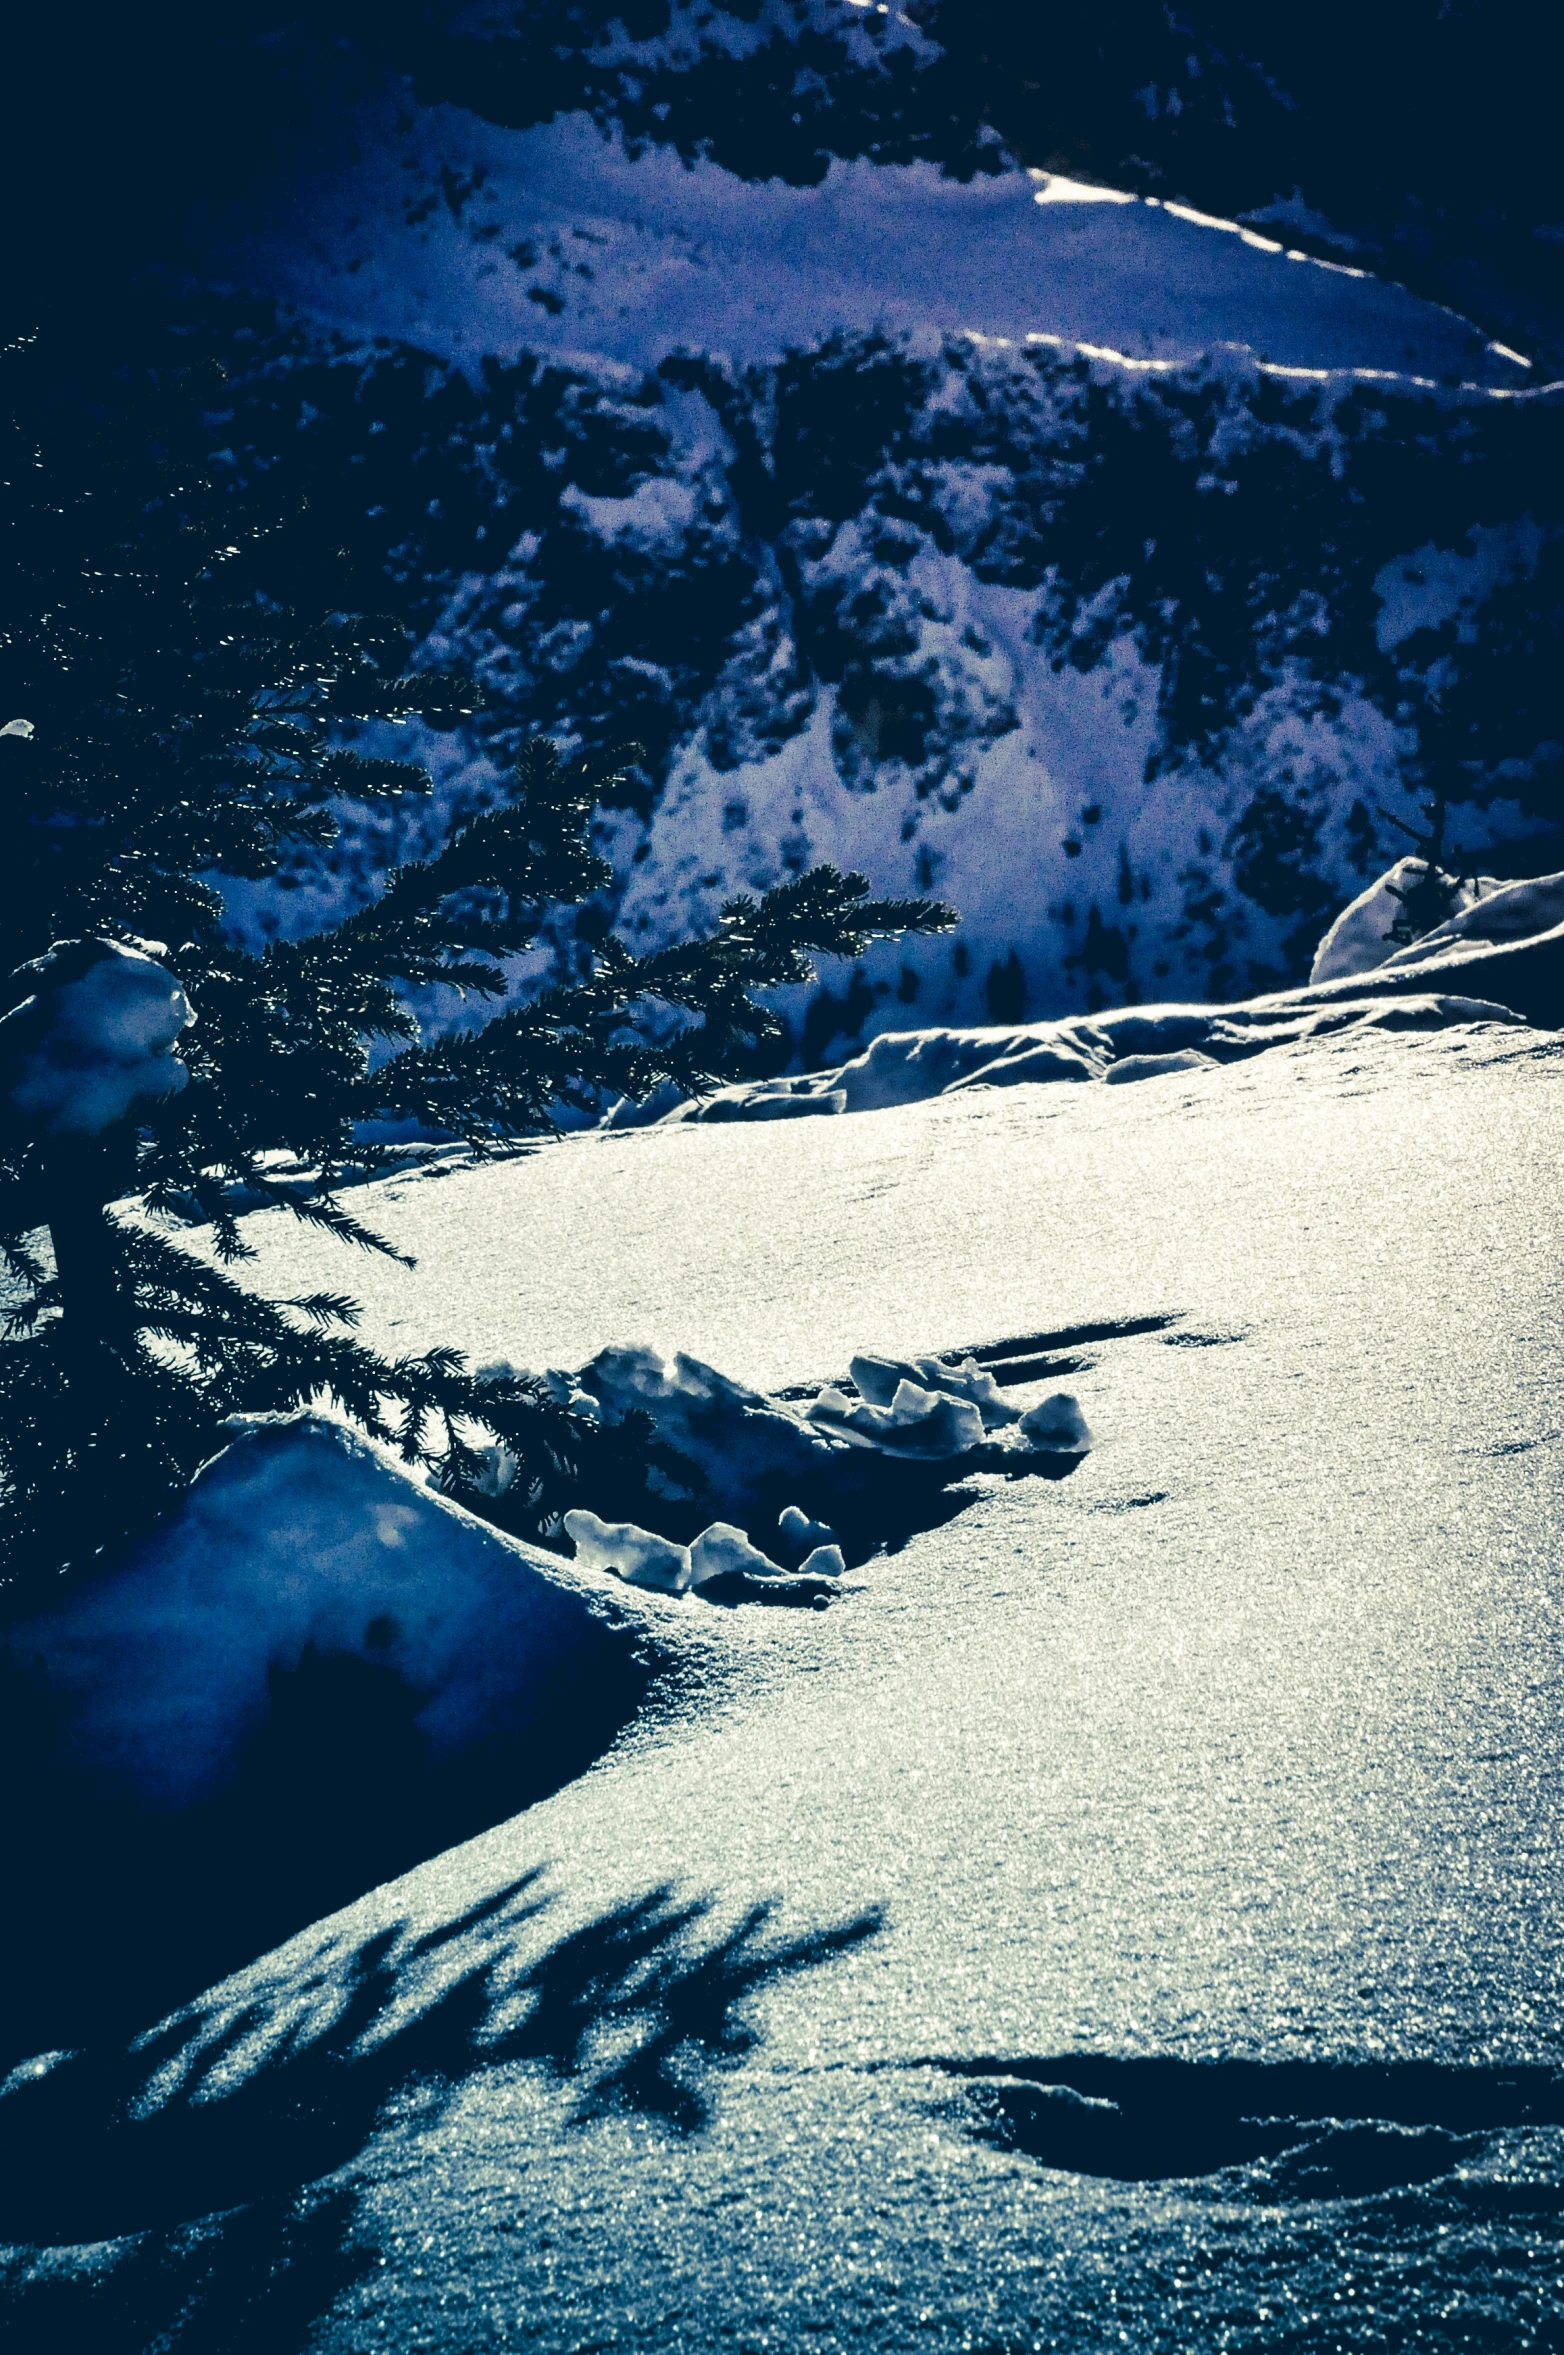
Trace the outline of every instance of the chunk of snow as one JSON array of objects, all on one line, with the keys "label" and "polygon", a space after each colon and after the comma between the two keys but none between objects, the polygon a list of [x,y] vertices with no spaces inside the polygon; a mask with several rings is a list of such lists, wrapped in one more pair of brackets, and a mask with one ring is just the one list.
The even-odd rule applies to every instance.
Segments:
[{"label": "chunk of snow", "polygon": [[845,1571],[845,1559],[840,1547],[833,1543],[817,1545],[808,1555],[799,1567],[799,1577],[840,1577]]},{"label": "chunk of snow", "polygon": [[846,1430],[891,1452],[939,1458],[959,1456],[984,1443],[983,1415],[969,1400],[931,1391],[905,1378],[899,1378],[888,1408],[851,1400],[834,1388],[825,1389],[811,1404],[810,1419]]},{"label": "chunk of snow", "polygon": [[630,1584],[668,1593],[682,1593],[692,1582],[692,1551],[630,1523],[608,1523],[584,1508],[573,1508],[564,1514],[564,1528],[575,1544],[577,1561],[585,1568],[611,1572]]},{"label": "chunk of snow", "polygon": [[184,1089],[190,1074],[174,1053],[181,1034],[196,1019],[178,979],[150,956],[115,941],[97,938],[59,944],[16,975],[35,979],[34,993],[0,1019],[0,1091],[22,1132],[38,1136],[96,1135],[127,1116],[136,1105],[163,1099]]},{"label": "chunk of snow", "polygon": [[689,1550],[691,1566],[691,1583],[697,1590],[715,1578],[734,1572],[765,1578],[786,1577],[787,1571],[754,1546],[744,1531],[732,1524],[719,1521],[713,1523],[694,1540]]},{"label": "chunk of snow", "polygon": [[837,1531],[812,1518],[796,1505],[789,1505],[779,1514],[779,1531],[784,1541],[792,1551],[802,1554],[836,1546]]},{"label": "chunk of snow", "polygon": [[622,1650],[625,1624],[558,1559],[521,1544],[409,1478],[391,1455],[338,1423],[307,1415],[253,1426],[206,1466],[171,1514],[124,1557],[82,1583],[46,1612],[8,1627],[0,1641],[10,1671],[44,1697],[69,1766],[155,1811],[180,1812],[228,1786],[272,1707],[272,1680],[314,1654],[393,1670],[421,1701],[414,1724],[434,1763],[548,1717],[579,1675],[591,1684],[610,1650]]},{"label": "chunk of snow", "polygon": [[631,1410],[647,1413],[662,1438],[697,1466],[728,1513],[744,1522],[758,1522],[775,1510],[775,1494],[815,1495],[831,1487],[832,1457],[843,1445],[769,1399],[681,1352],[668,1361],[650,1347],[605,1348],[578,1377],[612,1421]]},{"label": "chunk of snow", "polygon": [[30,740],[36,732],[34,723],[24,718],[15,718],[0,726],[0,737]]},{"label": "chunk of snow", "polygon": [[928,1355],[907,1362],[862,1353],[851,1360],[849,1372],[862,1397],[873,1406],[890,1407],[901,1383],[918,1384],[926,1392],[942,1392],[968,1401],[977,1407],[986,1429],[1017,1421],[1019,1411],[1006,1400],[992,1374],[981,1368],[970,1357],[956,1368]]},{"label": "chunk of snow", "polygon": [[1072,1394],[1060,1391],[1052,1394],[1022,1416],[1019,1425],[1020,1434],[1035,1447],[1051,1452],[1066,1453],[1087,1453],[1093,1445],[1092,1436],[1078,1402]]},{"label": "chunk of snow", "polygon": [[[1311,985],[1374,970],[1392,961],[1399,948],[1391,933],[1403,909],[1399,897],[1422,879],[1426,862],[1414,857],[1403,858],[1371,884],[1338,915],[1321,940],[1310,971]],[[1496,878],[1482,876],[1466,880],[1448,879],[1457,894],[1456,909],[1462,912],[1503,887]],[[1422,954],[1428,953],[1423,942],[1412,944]]]}]

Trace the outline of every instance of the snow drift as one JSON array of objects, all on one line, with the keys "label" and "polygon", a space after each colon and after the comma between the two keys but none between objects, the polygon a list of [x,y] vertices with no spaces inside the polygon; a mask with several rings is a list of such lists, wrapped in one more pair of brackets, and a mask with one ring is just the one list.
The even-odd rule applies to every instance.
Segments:
[{"label": "snow drift", "polygon": [[[1018,1027],[882,1032],[863,1053],[839,1067],[796,1077],[731,1086],[671,1107],[648,1107],[657,1125],[764,1120],[884,1109],[970,1089],[1056,1082],[1121,1084],[1208,1069],[1353,1030],[1434,1030],[1473,1023],[1518,1024],[1529,1018],[1508,1003],[1423,988],[1461,955],[1483,960],[1484,979],[1526,994],[1543,1020],[1554,1003],[1564,1016],[1564,994],[1550,977],[1564,981],[1564,919],[1543,945],[1554,962],[1531,975],[1512,946],[1513,967],[1502,967],[1491,936],[1461,932],[1447,945],[1440,935],[1406,953],[1416,980],[1403,983],[1401,957],[1386,961],[1396,969],[1374,990],[1293,992],[1210,1010],[1186,1006],[1153,1007]],[[615,1106],[604,1125],[635,1126],[634,1107]]]},{"label": "snow drift", "polygon": [[266,1719],[277,1683],[310,1657],[356,1661],[397,1677],[412,1698],[414,1733],[434,1767],[488,1741],[523,1738],[624,1647],[633,1625],[558,1560],[502,1534],[409,1478],[385,1451],[339,1424],[309,1415],[250,1428],[201,1472],[180,1506],[129,1555],[68,1594],[56,1608],[0,1632],[0,1652],[13,1676],[48,1694],[72,1768],[150,1812],[180,1812],[231,1786]]},{"label": "snow drift", "polygon": [[[150,2018],[260,1949],[535,1800],[589,1767],[641,1706],[653,1682],[702,1645],[703,1630],[654,1597],[640,1597],[513,1540],[411,1480],[387,1452],[335,1423],[308,1416],[253,1427],[205,1468],[178,1507],[122,1559],[65,1591],[54,1607],[0,1629],[0,1765],[11,1809],[7,1899],[13,1931],[0,1955],[0,2030],[13,2052],[78,2040],[95,2027]],[[114,1941],[114,1970],[101,1968],[106,1935]]]}]

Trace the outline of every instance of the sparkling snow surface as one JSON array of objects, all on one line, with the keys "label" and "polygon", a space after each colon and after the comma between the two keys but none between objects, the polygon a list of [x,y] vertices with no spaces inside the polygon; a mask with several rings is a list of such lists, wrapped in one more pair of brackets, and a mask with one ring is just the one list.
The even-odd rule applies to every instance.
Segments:
[{"label": "sparkling snow surface", "polygon": [[[1553,1037],[1473,1027],[1430,1038],[1360,1037],[1122,1089],[1020,1088],[826,1121],[575,1138],[516,1164],[359,1197],[420,1267],[357,1269],[375,1339],[572,1366],[609,1340],[660,1338],[766,1386],[840,1374],[855,1349],[907,1354],[1177,1313],[1167,1329],[1093,1341],[1072,1380],[1097,1444],[1067,1481],[991,1482],[962,1514],[866,1565],[825,1613],[731,1612],[727,1664],[559,1794],[364,1901],[196,2007],[91,2106],[64,2060],[27,2086],[29,2185],[65,2149],[50,2228],[61,2241],[157,2227],[135,2248],[22,2260],[57,2338],[132,2311],[146,2340],[188,2298],[192,2346],[239,2315],[259,2345],[330,2350],[523,2348],[1518,2348],[1555,2343],[1564,2102],[1557,1784],[1563,1098]],[[342,1262],[268,1213],[251,1220],[263,1284],[296,1290]],[[177,2190],[148,2209],[147,2166],[160,2149]],[[162,2236],[211,2206],[238,2212],[183,2241]]]},{"label": "sparkling snow surface", "polygon": [[251,217],[212,224],[213,267],[351,334],[394,335],[451,358],[529,351],[650,366],[681,347],[721,355],[741,366],[847,328],[970,330],[989,336],[1061,338],[1145,361],[1178,361],[1230,342],[1285,367],[1376,370],[1518,388],[1526,385],[1525,363],[1501,355],[1464,319],[1364,272],[1315,260],[1230,223],[1152,201],[1060,201],[1061,183],[1015,171],[959,185],[930,166],[834,161],[819,189],[747,182],[706,160],[689,167],[664,147],[632,159],[581,114],[512,133],[443,106],[361,121],[350,161],[273,193]]}]

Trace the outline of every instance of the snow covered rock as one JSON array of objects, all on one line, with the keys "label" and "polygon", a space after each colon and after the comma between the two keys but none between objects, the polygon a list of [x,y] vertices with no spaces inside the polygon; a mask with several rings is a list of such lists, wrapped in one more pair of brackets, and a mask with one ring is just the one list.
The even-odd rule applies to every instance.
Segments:
[{"label": "snow covered rock", "polygon": [[1564,872],[1506,883],[1479,877],[1477,891],[1463,891],[1463,899],[1448,919],[1413,943],[1397,949],[1383,961],[1388,968],[1424,963],[1431,957],[1451,957],[1453,962],[1479,944],[1486,946],[1541,939],[1564,925]]},{"label": "snow covered rock", "polygon": [[692,1550],[630,1523],[609,1523],[587,1509],[575,1508],[564,1514],[564,1529],[575,1545],[577,1561],[585,1568],[613,1573],[627,1583],[671,1594],[682,1593],[692,1582]]},{"label": "snow covered rock", "polygon": [[190,1075],[175,1053],[179,1038],[196,1018],[176,977],[146,952],[102,937],[57,944],[44,956],[20,968],[13,981],[32,980],[32,993],[0,1020],[0,1097],[21,1132],[32,1136],[96,1135],[126,1117],[135,1105],[163,1099],[184,1089]]},{"label": "snow covered rock", "polygon": [[588,1591],[565,1563],[508,1537],[409,1478],[390,1454],[336,1423],[308,1415],[251,1428],[199,1473],[183,1502],[123,1559],[68,1592],[55,1607],[0,1632],[0,1656],[14,1685],[43,1703],[72,1772],[148,1811],[176,1815],[221,1792],[239,1776],[247,1747],[265,1728],[279,1686],[307,1660],[336,1660],[391,1674],[408,1694],[413,1735],[433,1767],[492,1740],[525,1738],[621,1650],[631,1621]]}]

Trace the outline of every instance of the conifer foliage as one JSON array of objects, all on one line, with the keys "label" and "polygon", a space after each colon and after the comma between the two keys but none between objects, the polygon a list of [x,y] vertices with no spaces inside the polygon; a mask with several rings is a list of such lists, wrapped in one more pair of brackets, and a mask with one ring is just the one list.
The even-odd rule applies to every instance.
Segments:
[{"label": "conifer foliage", "polygon": [[[0,972],[17,967],[0,1024],[0,1225],[11,1339],[0,1347],[0,1539],[13,1587],[86,1560],[153,1517],[218,1444],[229,1415],[287,1410],[323,1395],[472,1502],[506,1461],[505,1519],[539,1533],[575,1498],[615,1511],[657,1461],[646,1429],[588,1424],[530,1375],[479,1380],[452,1349],[393,1361],[356,1338],[353,1301],[337,1293],[265,1301],[226,1269],[246,1256],[238,1213],[271,1203],[368,1251],[395,1251],[355,1215],[342,1187],[381,1160],[371,1124],[414,1121],[488,1153],[606,1095],[641,1095],[668,1079],[691,1091],[742,1068],[781,1027],[753,993],[810,977],[809,951],[857,956],[872,938],[954,920],[930,902],[871,901],[864,879],[823,867],[724,911],[712,936],[638,959],[607,933],[577,977],[513,1003],[505,963],[534,944],[550,911],[587,901],[611,880],[589,839],[594,805],[613,784],[531,741],[504,804],[454,827],[434,855],[392,871],[373,901],[316,934],[244,951],[224,927],[221,877],[268,875],[291,846],[330,844],[338,802],[429,790],[418,763],[367,757],[350,744],[357,723],[418,716],[449,728],[474,706],[462,682],[414,669],[412,633],[397,620],[346,608],[304,614],[267,593],[269,550],[289,520],[216,478],[205,453],[201,367],[125,369],[103,398],[68,398],[42,347],[26,341],[0,355],[0,491],[7,581],[0,644],[1,783],[7,856],[0,866]],[[404,992],[434,982],[458,989],[481,1018],[449,1036],[421,1040]],[[216,1241],[217,1267],[177,1239],[191,1219]]]}]

